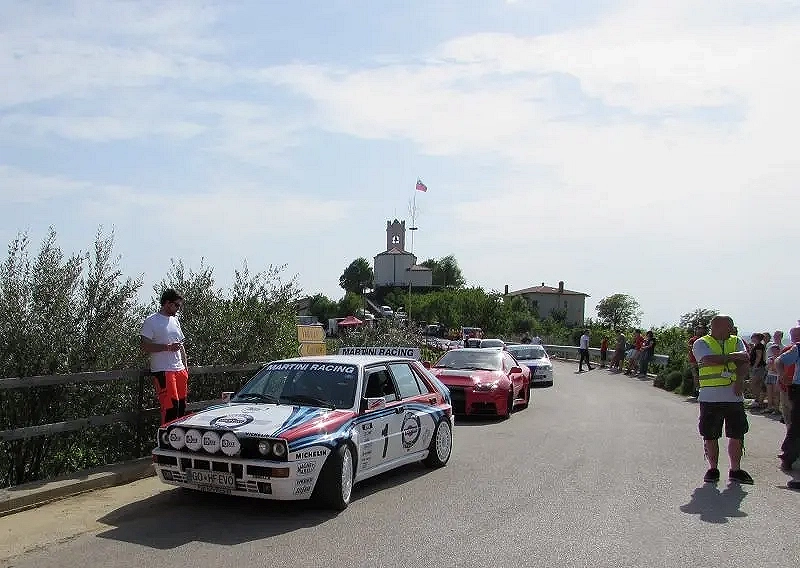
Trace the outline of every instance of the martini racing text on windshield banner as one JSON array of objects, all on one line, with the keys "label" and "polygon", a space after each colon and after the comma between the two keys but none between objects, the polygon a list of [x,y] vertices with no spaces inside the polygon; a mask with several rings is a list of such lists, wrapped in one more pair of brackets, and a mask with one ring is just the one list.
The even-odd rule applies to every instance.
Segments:
[{"label": "martini racing text on windshield banner", "polygon": [[341,355],[360,355],[381,356],[402,357],[406,358],[419,359],[422,351],[418,348],[406,347],[341,347],[337,353]]},{"label": "martini racing text on windshield banner", "polygon": [[267,371],[281,371],[285,370],[306,371],[321,371],[337,373],[355,373],[356,369],[355,367],[351,365],[316,363],[274,363],[267,366]]}]

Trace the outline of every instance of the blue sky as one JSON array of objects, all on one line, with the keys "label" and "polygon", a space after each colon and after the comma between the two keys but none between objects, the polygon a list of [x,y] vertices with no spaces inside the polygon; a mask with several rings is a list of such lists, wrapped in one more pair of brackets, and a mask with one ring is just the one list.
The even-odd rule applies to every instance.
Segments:
[{"label": "blue sky", "polygon": [[590,293],[588,315],[601,298],[620,291],[638,298],[646,326],[672,322],[697,306],[730,311],[742,329],[789,328],[800,315],[793,292],[800,272],[793,249],[800,167],[795,138],[800,126],[796,54],[800,52],[800,3],[781,0],[636,1],[471,1],[118,2],[77,0],[72,2],[0,2],[0,227],[3,243],[26,230],[37,243],[52,224],[67,251],[87,250],[99,226],[114,230],[125,273],[144,276],[147,290],[165,274],[173,257],[197,268],[204,257],[224,286],[243,261],[253,270],[283,263],[305,291],[339,298],[338,277],[352,258],[372,257],[384,248],[386,219],[405,218],[417,176],[430,188],[416,199],[419,211],[415,250],[421,260],[455,254],[469,283],[492,289],[519,289],[544,282]]}]

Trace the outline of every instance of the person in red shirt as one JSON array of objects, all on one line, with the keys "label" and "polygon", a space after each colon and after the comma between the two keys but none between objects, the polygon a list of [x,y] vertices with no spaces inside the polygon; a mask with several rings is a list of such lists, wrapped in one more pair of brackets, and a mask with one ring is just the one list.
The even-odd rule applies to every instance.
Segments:
[{"label": "person in red shirt", "polygon": [[606,366],[607,355],[608,345],[608,339],[605,335],[601,341],[600,350],[600,357],[601,365],[600,363],[601,368],[605,368]]},{"label": "person in red shirt", "polygon": [[699,395],[699,375],[698,364],[692,350],[694,342],[701,337],[707,335],[708,331],[705,325],[701,324],[695,328],[694,335],[688,340],[689,360],[694,382],[694,389],[693,398],[697,398]]}]

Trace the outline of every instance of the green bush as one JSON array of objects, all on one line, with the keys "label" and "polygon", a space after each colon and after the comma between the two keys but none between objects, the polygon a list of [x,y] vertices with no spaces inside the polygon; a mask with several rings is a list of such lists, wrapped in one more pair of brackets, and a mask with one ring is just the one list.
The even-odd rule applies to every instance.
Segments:
[{"label": "green bush", "polygon": [[680,394],[687,396],[692,395],[695,389],[694,380],[691,368],[686,368],[683,373],[683,378],[680,391]]},{"label": "green bush", "polygon": [[665,377],[664,386],[665,390],[672,392],[679,388],[682,384],[683,380],[683,373],[680,371],[668,371]]}]

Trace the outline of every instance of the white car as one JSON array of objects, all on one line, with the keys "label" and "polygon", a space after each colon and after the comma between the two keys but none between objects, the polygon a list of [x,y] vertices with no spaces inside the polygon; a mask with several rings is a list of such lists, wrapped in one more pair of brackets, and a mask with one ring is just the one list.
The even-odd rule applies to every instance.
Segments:
[{"label": "white car", "polygon": [[201,491],[265,499],[294,500],[314,498],[331,508],[341,510],[348,506],[354,483],[408,463],[423,461],[430,467],[446,466],[451,454],[453,417],[450,391],[418,361],[405,358],[337,355],[298,358],[268,363],[237,393],[226,393],[229,402],[178,419],[158,429],[158,445],[152,452],[155,471],[162,482]]},{"label": "white car", "polygon": [[382,305],[384,306],[380,306],[380,308],[381,316],[385,318],[390,318],[394,316],[394,310],[390,307],[392,306]]},{"label": "white car", "polygon": [[530,344],[518,344],[516,345],[508,345],[506,349],[520,364],[529,367],[531,374],[531,386],[553,386],[553,367],[548,355],[542,345]]},{"label": "white car", "polygon": [[480,348],[498,348],[502,349],[506,347],[506,343],[500,339],[490,338],[480,339]]}]

